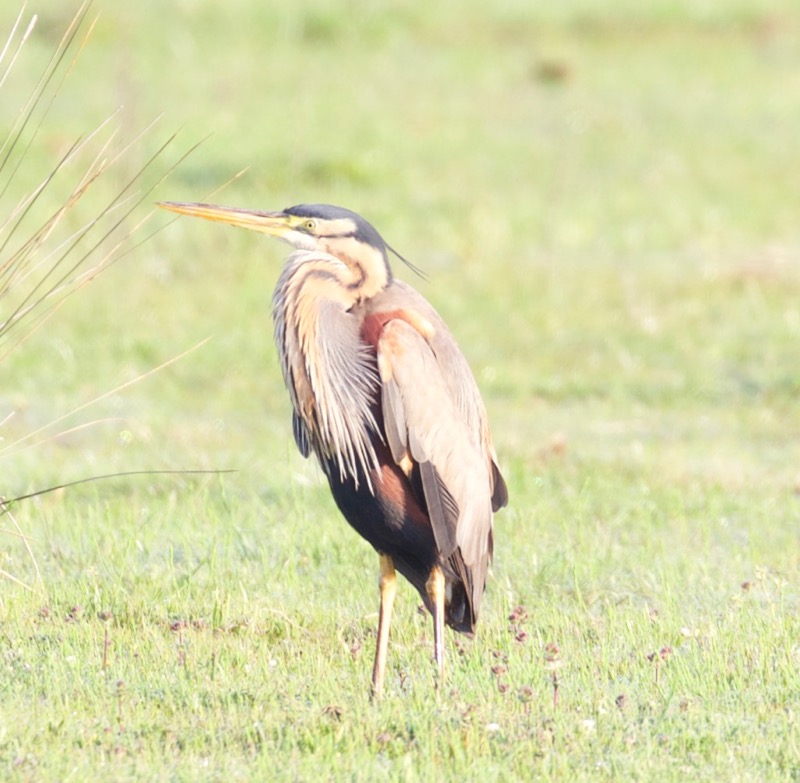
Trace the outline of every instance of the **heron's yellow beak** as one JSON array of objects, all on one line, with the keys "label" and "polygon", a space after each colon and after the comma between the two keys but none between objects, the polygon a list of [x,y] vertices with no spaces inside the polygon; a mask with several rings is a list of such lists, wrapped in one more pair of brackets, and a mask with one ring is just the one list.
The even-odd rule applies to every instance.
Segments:
[{"label": "heron's yellow beak", "polygon": [[209,220],[264,233],[277,238],[285,238],[302,219],[282,212],[266,212],[233,207],[200,203],[168,202],[158,202],[158,207],[184,215],[203,218]]}]

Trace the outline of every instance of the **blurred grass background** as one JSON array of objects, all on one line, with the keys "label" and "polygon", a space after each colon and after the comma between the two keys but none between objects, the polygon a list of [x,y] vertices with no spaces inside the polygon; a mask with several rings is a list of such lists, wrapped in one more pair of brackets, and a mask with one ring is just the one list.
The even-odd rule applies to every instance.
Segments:
[{"label": "blurred grass background", "polygon": [[[160,779],[243,778],[266,770],[274,753],[287,779],[306,779],[321,765],[351,779],[430,779],[438,765],[487,779],[626,777],[634,779],[788,779],[798,771],[798,517],[800,510],[800,177],[800,15],[793,2],[514,2],[270,3],[143,0],[135,5],[97,1],[98,25],[26,162],[26,177],[47,169],[60,150],[119,105],[131,136],[157,115],[188,144],[212,134],[154,197],[198,201],[248,166],[215,200],[270,210],[309,200],[338,203],[364,213],[392,245],[431,276],[429,284],[394,266],[439,308],[463,346],[483,390],[512,503],[497,519],[497,551],[480,638],[449,666],[458,696],[429,705],[428,622],[414,616],[414,595],[401,589],[389,704],[372,711],[365,699],[376,600],[374,555],[337,516],[315,467],[296,454],[271,334],[269,299],[285,249],[248,234],[191,221],[175,221],[79,293],[4,363],[0,396],[6,444],[211,338],[180,361],[66,419],[64,425],[98,424],[0,458],[5,496],[113,470],[200,468],[237,470],[220,480],[156,477],[91,484],[17,507],[17,518],[34,543],[41,580],[19,542],[4,539],[4,568],[37,588],[33,595],[3,584],[9,717],[0,739],[8,773],[27,780],[101,768],[154,778],[163,752],[172,760]],[[28,4],[42,18],[24,55],[31,63],[49,55],[75,9],[55,0]],[[557,643],[566,662],[560,711],[553,708],[541,656],[547,642]],[[180,661],[191,633],[197,661],[213,661],[189,685]],[[70,674],[59,644],[81,663],[86,692],[68,697]],[[30,87],[17,80],[3,87],[4,123]],[[97,667],[103,627],[112,627],[113,667]],[[518,603],[528,607],[527,642],[505,618]],[[665,646],[676,651],[656,680],[646,655]],[[134,171],[160,142],[157,135],[125,157]],[[31,698],[43,706],[41,716],[29,716]],[[17,13],[0,11],[1,30]],[[509,672],[492,675],[498,656]]]}]

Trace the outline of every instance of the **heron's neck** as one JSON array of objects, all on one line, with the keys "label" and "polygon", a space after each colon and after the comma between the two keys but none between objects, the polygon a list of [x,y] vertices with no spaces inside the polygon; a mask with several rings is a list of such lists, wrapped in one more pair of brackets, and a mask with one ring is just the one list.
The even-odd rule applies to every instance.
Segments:
[{"label": "heron's neck", "polygon": [[391,283],[391,273],[383,253],[374,247],[358,241],[354,238],[337,238],[335,247],[325,247],[326,251],[335,259],[344,264],[349,274],[349,280],[340,280],[346,287],[355,294],[356,301],[372,298]]},{"label": "heron's neck", "polygon": [[375,456],[369,435],[376,427],[372,410],[375,400],[377,377],[374,355],[361,339],[359,319],[350,310],[361,298],[362,288],[353,284],[358,281],[347,264],[331,256],[314,251],[298,251],[290,256],[284,267],[273,296],[273,314],[276,341],[285,381],[296,413],[306,428],[310,443],[321,459],[331,458],[339,465],[342,476],[366,472],[375,465]]}]

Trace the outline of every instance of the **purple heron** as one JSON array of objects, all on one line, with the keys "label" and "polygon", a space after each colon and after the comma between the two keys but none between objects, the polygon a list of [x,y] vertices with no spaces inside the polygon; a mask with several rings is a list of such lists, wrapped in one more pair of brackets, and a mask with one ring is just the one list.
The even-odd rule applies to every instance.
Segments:
[{"label": "purple heron", "polygon": [[444,625],[471,635],[476,625],[493,547],[492,513],[508,503],[507,489],[497,465],[485,408],[470,368],[445,323],[430,304],[414,288],[394,278],[388,260],[389,247],[371,224],[351,210],[329,205],[298,205],[279,212],[263,212],[208,204],[166,202],[159,205],[171,211],[254,230],[285,240],[295,248],[283,266],[272,300],[275,337],[285,382],[292,402],[294,438],[302,455],[316,454],[337,505],[349,524],[377,550],[380,563],[380,610],[372,683],[373,693],[379,696],[383,688],[397,569],[416,588],[434,620],[434,655],[440,679],[444,672]]}]

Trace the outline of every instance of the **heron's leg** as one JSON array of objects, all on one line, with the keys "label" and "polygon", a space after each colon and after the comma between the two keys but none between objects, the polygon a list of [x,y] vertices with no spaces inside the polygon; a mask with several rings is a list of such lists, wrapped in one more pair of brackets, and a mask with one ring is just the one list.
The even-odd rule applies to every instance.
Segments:
[{"label": "heron's leg", "polygon": [[426,589],[433,605],[434,633],[434,654],[439,674],[440,682],[444,676],[444,622],[445,600],[445,580],[443,572],[439,566],[433,566],[426,584]]},{"label": "heron's leg", "polygon": [[376,650],[372,678],[372,692],[375,697],[379,697],[382,693],[386,663],[389,637],[389,632],[396,589],[396,574],[392,558],[388,555],[380,554],[380,575],[379,579],[380,599],[380,608]]}]

